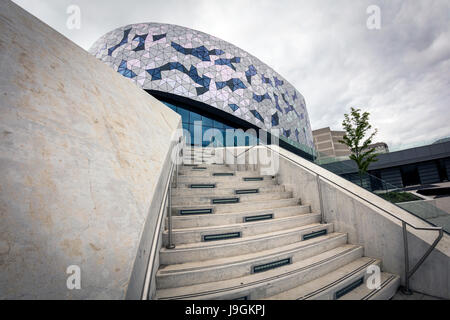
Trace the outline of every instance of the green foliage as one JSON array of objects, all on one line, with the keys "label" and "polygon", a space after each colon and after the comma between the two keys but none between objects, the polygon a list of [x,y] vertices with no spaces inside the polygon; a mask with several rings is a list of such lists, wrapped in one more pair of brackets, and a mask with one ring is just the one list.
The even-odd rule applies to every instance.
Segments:
[{"label": "green foliage", "polygon": [[391,202],[394,203],[398,203],[412,201],[422,200],[421,198],[416,196],[413,194],[406,192],[387,192],[389,193],[379,194],[378,195],[386,200]]},{"label": "green foliage", "polygon": [[[361,114],[361,110],[352,107],[350,115],[345,113],[342,125],[346,133],[340,142],[348,146],[352,153],[349,158],[356,162],[360,175],[366,173],[370,164],[374,162],[378,161],[377,156],[375,152],[375,148],[368,148],[377,132],[378,132],[376,128],[370,135],[369,131],[372,127],[369,123],[369,113],[365,112]],[[369,134],[367,138],[364,137]]]}]

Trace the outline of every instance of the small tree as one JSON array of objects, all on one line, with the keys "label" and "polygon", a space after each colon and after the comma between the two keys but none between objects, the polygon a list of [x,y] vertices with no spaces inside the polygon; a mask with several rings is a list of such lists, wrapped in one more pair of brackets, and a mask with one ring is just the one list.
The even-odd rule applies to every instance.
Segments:
[{"label": "small tree", "polygon": [[[350,115],[345,113],[345,118],[342,124],[346,132],[342,140],[338,141],[349,147],[352,153],[349,158],[357,163],[361,186],[363,185],[362,179],[362,175],[367,172],[369,165],[374,162],[378,161],[377,156],[375,152],[375,148],[367,148],[372,142],[373,137],[377,134],[378,130],[376,128],[373,133],[369,134],[369,130],[373,127],[369,123],[369,113],[365,112],[361,114],[361,110],[352,107]],[[365,139],[366,134],[370,135]]]}]

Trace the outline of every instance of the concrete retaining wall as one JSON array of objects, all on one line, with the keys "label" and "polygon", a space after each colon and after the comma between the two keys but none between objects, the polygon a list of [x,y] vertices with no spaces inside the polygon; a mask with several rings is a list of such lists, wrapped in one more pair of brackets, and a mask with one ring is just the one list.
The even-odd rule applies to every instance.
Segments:
[{"label": "concrete retaining wall", "polygon": [[[349,243],[363,245],[366,256],[382,259],[383,269],[388,272],[400,275],[404,283],[404,252],[402,228],[401,221],[387,214],[383,209],[417,227],[430,227],[427,223],[411,214],[356,185],[306,160],[283,149],[279,149],[280,154],[284,156],[279,159],[278,179],[280,184],[284,184],[305,204],[311,204],[313,212],[322,212],[324,221],[334,223],[335,231],[348,233]],[[410,281],[411,289],[434,296],[450,299],[450,237],[445,233],[437,247],[413,276]],[[410,262],[411,269],[433,242],[439,233],[432,231],[418,231],[408,227],[408,235]],[[318,190],[322,190],[320,199]],[[317,174],[321,176],[318,181]]]},{"label": "concrete retaining wall", "polygon": [[[130,297],[138,297],[149,243],[146,239],[152,239],[155,209],[159,207],[161,182],[167,174],[167,157],[181,120],[177,114],[138,88],[131,82],[11,2],[0,1],[0,112],[0,299],[124,299],[132,276]],[[66,270],[71,264],[81,267],[81,290],[69,290],[66,285],[67,277]],[[148,233],[143,234],[145,222]]]}]

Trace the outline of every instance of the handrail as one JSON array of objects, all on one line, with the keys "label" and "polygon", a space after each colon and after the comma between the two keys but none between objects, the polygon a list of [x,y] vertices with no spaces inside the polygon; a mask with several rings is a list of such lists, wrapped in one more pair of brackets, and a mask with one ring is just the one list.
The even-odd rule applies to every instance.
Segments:
[{"label": "handrail", "polygon": [[[169,183],[168,198],[168,243],[166,247],[168,249],[173,249],[176,247],[173,241],[172,230],[173,232],[172,221],[172,206],[171,197],[172,193],[171,192],[172,187]],[[175,178],[175,188],[177,187],[178,181],[178,160],[180,151],[179,148],[179,143],[177,146],[177,155],[175,161],[176,161],[175,166],[176,173]]]},{"label": "handrail", "polygon": [[[143,300],[147,300],[149,295],[150,285],[151,280],[154,269],[154,262],[159,241],[159,237],[164,218],[164,212],[167,208],[169,215],[168,213],[169,220],[168,224],[171,224],[171,191],[172,179],[174,176],[174,170],[176,170],[176,184],[178,179],[178,168],[179,146],[179,142],[177,145],[177,156],[176,161],[171,163],[171,166],[169,171],[169,175],[164,188],[163,199],[159,212],[151,249],[148,261],[147,268],[146,276],[144,281],[144,285],[141,298]],[[169,232],[169,243],[171,240],[171,232]]]},{"label": "handrail", "polygon": [[[406,294],[410,295],[412,292],[409,288],[409,281],[412,276],[418,269],[435,248],[443,236],[443,227],[417,227],[397,216],[385,209],[362,197],[343,186],[320,174],[313,171],[300,163],[285,156],[281,154],[267,145],[259,145],[276,153],[280,156],[300,166],[310,172],[314,174],[318,177],[320,177],[352,194],[362,200],[383,211],[389,215],[401,221],[402,222],[402,226],[404,242],[405,268],[405,287],[403,291]],[[438,231],[439,233],[438,237],[433,242],[425,253],[411,270],[409,270],[409,258],[407,236],[407,231],[406,226],[409,226],[416,230],[431,231]],[[258,145],[256,145],[241,153],[239,156],[245,153]],[[320,180],[318,180],[319,185]]]}]

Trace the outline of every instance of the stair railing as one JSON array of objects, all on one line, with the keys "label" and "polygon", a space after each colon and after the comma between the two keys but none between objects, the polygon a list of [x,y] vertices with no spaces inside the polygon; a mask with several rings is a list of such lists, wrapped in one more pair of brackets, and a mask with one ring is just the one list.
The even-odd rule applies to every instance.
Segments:
[{"label": "stair railing", "polygon": [[[171,176],[168,181],[172,181],[172,175],[174,175],[174,184],[170,183],[167,192],[168,201],[167,199],[168,206],[168,210],[167,214],[168,220],[168,243],[166,247],[168,249],[173,249],[177,246],[173,243],[173,234],[172,211],[172,187],[178,188],[178,169],[180,154],[180,147],[181,140],[181,136],[178,144],[177,144],[175,164],[172,164],[172,167]],[[181,153],[183,153],[183,150],[181,150]],[[173,171],[175,171],[175,174],[173,174]]]},{"label": "stair railing", "polygon": [[[174,183],[176,188],[178,184],[178,165],[180,157],[180,141],[179,139],[176,149],[176,156],[175,161],[171,161],[171,165],[167,181],[164,190],[162,199],[163,199],[160,209],[156,226],[156,231],[153,240],[147,267],[147,270],[141,298],[146,301],[149,297],[150,289],[150,282],[151,282],[154,269],[154,264],[158,246],[160,232],[166,215],[168,219],[168,244],[166,247],[169,249],[174,249],[175,245],[173,244],[172,229],[172,217],[171,190]],[[181,147],[181,154],[183,153],[183,149]],[[166,209],[166,214],[163,213]]]},{"label": "stair railing", "polygon": [[[443,236],[443,227],[418,227],[411,224],[383,208],[364,198],[352,191],[329,179],[318,173],[315,173],[305,166],[283,155],[264,144],[263,146],[287,160],[295,164],[316,175],[318,184],[320,185],[320,178],[321,178],[345,190],[362,200],[383,211],[389,215],[401,221],[402,225],[402,229],[404,246],[405,272],[405,285],[402,291],[404,294],[411,295],[412,293],[409,285],[410,279],[423,263],[435,248]],[[409,259],[408,242],[407,235],[408,237],[407,225],[415,230],[432,231],[440,233],[424,254],[418,261],[410,271],[409,266]],[[320,199],[322,199],[321,191],[319,187]]]}]

